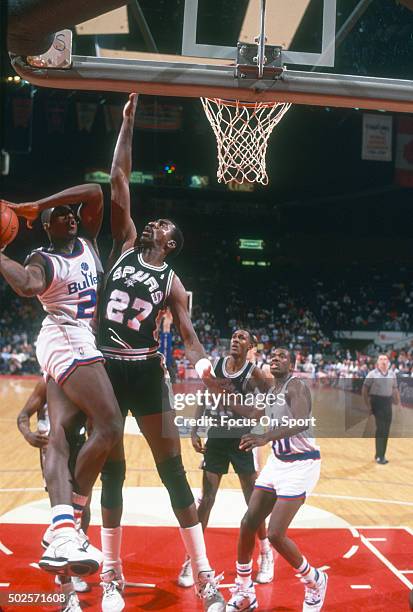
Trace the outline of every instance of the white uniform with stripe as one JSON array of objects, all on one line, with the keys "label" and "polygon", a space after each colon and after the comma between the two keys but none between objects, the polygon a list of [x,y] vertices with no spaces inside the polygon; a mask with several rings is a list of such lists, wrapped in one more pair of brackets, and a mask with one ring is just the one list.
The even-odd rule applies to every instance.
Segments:
[{"label": "white uniform with stripe", "polygon": [[98,282],[102,269],[99,259],[86,240],[77,238],[72,254],[58,253],[39,249],[33,252],[40,254],[44,259],[48,270],[49,282],[45,291],[38,298],[47,314],[43,321],[41,330],[37,340],[36,351],[41,370],[61,385],[78,366],[104,361],[103,355],[96,347],[93,325],[96,309]]},{"label": "white uniform with stripe", "polygon": [[[296,435],[272,442],[272,451],[263,469],[259,475],[255,484],[256,488],[276,493],[278,499],[305,499],[311,492],[317,484],[320,474],[320,450],[311,434],[311,430],[307,430]],[[282,406],[278,403],[266,407],[266,415],[281,422],[281,417],[294,418],[287,403]],[[300,380],[300,384],[306,384],[295,376],[290,376],[285,382],[281,389],[277,390],[277,394],[287,394],[289,385],[293,379]],[[311,409],[308,416],[311,417]]]}]

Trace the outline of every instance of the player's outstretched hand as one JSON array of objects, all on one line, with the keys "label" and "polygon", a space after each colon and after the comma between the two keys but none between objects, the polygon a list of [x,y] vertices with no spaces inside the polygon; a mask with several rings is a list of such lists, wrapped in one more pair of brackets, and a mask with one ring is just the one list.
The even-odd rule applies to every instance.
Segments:
[{"label": "player's outstretched hand", "polygon": [[23,217],[27,220],[27,228],[32,229],[33,223],[39,215],[39,209],[37,204],[31,202],[19,204],[8,202],[4,200],[0,200],[0,203],[3,203],[10,207],[15,213],[18,216]]},{"label": "player's outstretched hand", "polygon": [[127,103],[125,105],[123,112],[123,117],[124,119],[133,117],[135,113],[138,99],[138,94],[136,93],[131,93],[129,96]]},{"label": "player's outstretched hand", "polygon": [[207,387],[209,391],[217,395],[219,394],[223,395],[228,392],[236,391],[231,381],[227,379],[219,378],[216,377],[211,364],[209,364],[207,368],[204,369],[202,376],[202,380]]},{"label": "player's outstretched hand", "polygon": [[260,446],[264,446],[268,441],[265,435],[261,435],[249,433],[242,436],[239,446],[239,450],[249,451],[256,447]]},{"label": "player's outstretched hand", "polygon": [[201,439],[199,436],[196,432],[192,432],[191,435],[192,446],[196,452],[203,454],[205,453],[205,450]]},{"label": "player's outstretched hand", "polygon": [[47,446],[48,442],[48,436],[44,434],[42,434],[38,432],[30,432],[25,437],[26,441],[32,446],[38,448],[43,448]]}]

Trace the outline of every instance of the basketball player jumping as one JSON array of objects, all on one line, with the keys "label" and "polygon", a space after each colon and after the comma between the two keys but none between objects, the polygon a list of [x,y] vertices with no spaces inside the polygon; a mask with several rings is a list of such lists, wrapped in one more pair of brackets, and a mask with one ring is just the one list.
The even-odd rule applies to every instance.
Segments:
[{"label": "basketball player jumping", "polygon": [[[129,182],[131,167],[133,128],[138,95],[132,93],[124,109],[123,120],[114,155],[111,172],[111,220],[113,240],[112,265],[107,275],[100,303],[99,346],[107,361],[106,366],[124,417],[131,411],[152,452],[159,475],[169,494],[172,507],[180,526],[180,532],[193,567],[197,593],[203,600],[204,609],[210,612],[218,612],[225,609],[225,602],[217,587],[219,580],[214,574],[207,558],[202,529],[182,462],[179,433],[175,425],[163,365],[156,338],[157,320],[167,305],[184,342],[186,355],[203,379],[212,382],[211,365],[195,333],[188,313],[186,292],[181,282],[165,260],[170,255],[179,253],[183,243],[182,232],[170,219],[159,219],[147,223],[139,238],[131,217]],[[104,587],[102,610],[122,610],[124,606],[121,594],[123,581],[120,553],[121,540],[122,488],[125,472],[124,448],[120,442],[112,452],[102,472],[102,549],[104,556],[102,579]]]},{"label": "basketball player jumping", "polygon": [[[242,435],[250,431],[251,427],[242,424],[238,427],[228,428],[228,422],[221,417],[231,418],[236,416],[229,406],[222,405],[215,411],[206,410],[216,421],[209,429],[207,441],[204,448],[198,433],[198,426],[193,427],[191,433],[192,443],[195,450],[204,455],[202,491],[200,503],[198,507],[198,516],[205,531],[222,477],[228,470],[231,463],[238,476],[245,499],[248,505],[257,475],[252,452],[245,452],[239,448]],[[268,390],[268,385],[261,370],[247,360],[248,354],[254,345],[254,340],[250,332],[239,328],[232,335],[229,356],[215,359],[213,366],[216,376],[232,382],[232,391],[244,397],[248,392],[252,397],[256,389],[263,393]],[[258,528],[258,536],[260,544],[259,569],[256,579],[258,583],[268,583],[272,581],[274,573],[274,562],[272,550],[266,535],[266,529],[264,521]],[[186,558],[177,581],[180,586],[189,587],[193,582],[190,560]],[[205,408],[199,405],[195,418],[198,422]]]},{"label": "basketball player jumping", "polygon": [[[122,437],[122,419],[113,390],[103,365],[103,355],[96,347],[92,324],[95,313],[100,263],[93,244],[101,226],[103,211],[103,196],[99,185],[88,184],[71,188],[37,202],[13,206],[16,213],[32,222],[41,214],[42,223],[50,241],[50,248],[33,251],[23,266],[0,253],[0,272],[18,295],[25,297],[37,296],[46,313],[37,342],[37,357],[42,370],[48,377],[47,399],[51,426],[45,468],[45,475],[52,508],[53,540],[38,564],[48,572],[85,575],[99,569],[99,558],[86,541],[80,541],[75,527],[74,506],[80,512],[87,502],[93,486],[110,450]],[[69,447],[66,436],[88,417],[93,431],[77,456],[75,471],[75,492],[68,468]],[[73,206],[80,203],[79,219],[74,215]],[[78,220],[84,233],[86,239],[78,237]]]},{"label": "basketball player jumping", "polygon": [[[267,395],[268,417],[281,424],[261,435],[247,434],[243,436],[239,447],[245,451],[272,441],[273,451],[258,478],[245,515],[241,522],[236,569],[237,573],[236,584],[226,608],[227,612],[251,611],[258,607],[254,586],[251,579],[252,569],[252,557],[257,529],[269,514],[268,537],[271,543],[300,576],[305,586],[303,612],[319,612],[323,606],[327,584],[327,574],[311,566],[292,540],[286,534],[288,527],[301,506],[318,481],[320,472],[320,452],[309,432],[307,424],[296,426],[292,419],[311,419],[311,395],[303,381],[293,375],[294,359],[289,350],[276,347],[271,356],[271,372],[275,380],[275,385]],[[258,415],[257,409],[243,407],[243,414]]]}]

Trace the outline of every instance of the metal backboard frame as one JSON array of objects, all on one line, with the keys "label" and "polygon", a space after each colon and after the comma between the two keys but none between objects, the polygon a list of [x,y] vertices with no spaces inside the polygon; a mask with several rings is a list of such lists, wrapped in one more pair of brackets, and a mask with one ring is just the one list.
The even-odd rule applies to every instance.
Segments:
[{"label": "metal backboard frame", "polygon": [[[337,6],[337,0],[323,0],[323,22],[321,48],[320,53],[304,52],[283,50],[282,55],[283,62],[287,64],[333,67],[335,60],[336,12]],[[202,44],[197,43],[197,25],[199,10],[199,0],[185,0],[183,32],[182,55],[198,57],[230,60],[234,61],[237,53],[236,47]],[[257,16],[257,35],[259,32],[258,14]]]}]

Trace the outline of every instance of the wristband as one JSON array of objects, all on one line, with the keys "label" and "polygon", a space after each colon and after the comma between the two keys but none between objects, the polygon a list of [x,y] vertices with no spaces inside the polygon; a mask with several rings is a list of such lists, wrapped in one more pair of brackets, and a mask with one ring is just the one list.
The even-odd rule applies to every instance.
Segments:
[{"label": "wristband", "polygon": [[206,358],[205,357],[198,360],[194,367],[199,377],[202,378],[206,370],[211,369],[211,375],[215,377],[215,374],[212,368],[210,361]]}]

